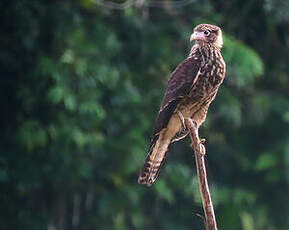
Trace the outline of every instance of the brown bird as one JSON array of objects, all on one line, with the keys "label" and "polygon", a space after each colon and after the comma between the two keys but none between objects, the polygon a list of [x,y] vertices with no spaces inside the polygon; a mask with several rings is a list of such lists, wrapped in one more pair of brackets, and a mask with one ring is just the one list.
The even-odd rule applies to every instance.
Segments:
[{"label": "brown bird", "polygon": [[189,56],[181,63],[178,66],[172,74],[168,82],[168,86],[158,114],[154,131],[147,158],[138,178],[138,183],[150,186],[156,179],[159,172],[160,168],[163,163],[170,144],[183,138],[188,135],[188,131],[185,126],[184,121],[185,117],[191,118],[199,128],[205,120],[210,103],[215,99],[218,89],[224,79],[226,69],[224,61],[220,51],[223,45],[222,32],[220,28],[216,26],[208,24],[201,24],[196,26],[193,33],[190,38],[190,41],[196,41],[190,52]]}]

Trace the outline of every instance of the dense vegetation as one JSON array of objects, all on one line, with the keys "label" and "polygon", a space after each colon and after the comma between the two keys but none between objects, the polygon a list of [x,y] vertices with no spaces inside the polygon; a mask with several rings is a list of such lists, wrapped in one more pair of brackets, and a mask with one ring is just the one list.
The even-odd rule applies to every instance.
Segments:
[{"label": "dense vegetation", "polygon": [[225,82],[210,109],[208,119],[199,134],[206,138],[208,175],[219,226],[221,230],[287,230],[289,223],[289,37],[288,1],[258,0],[206,1],[196,0],[183,7],[148,7],[147,4],[130,7],[124,10],[116,10],[97,5],[94,0],[52,0],[48,1],[24,0],[2,0],[0,4],[0,50],[2,114],[1,122],[0,169],[0,229],[26,230],[41,229],[55,230],[78,229],[124,230],[129,229],[204,229],[203,220],[196,215],[202,213],[193,156],[188,139],[173,145],[157,182],[150,188],[136,184],[138,172],[143,163],[157,112],[170,73],[188,53],[191,45],[188,40],[194,26],[200,23],[212,23],[223,27],[225,39],[223,52],[227,65],[227,74]]}]

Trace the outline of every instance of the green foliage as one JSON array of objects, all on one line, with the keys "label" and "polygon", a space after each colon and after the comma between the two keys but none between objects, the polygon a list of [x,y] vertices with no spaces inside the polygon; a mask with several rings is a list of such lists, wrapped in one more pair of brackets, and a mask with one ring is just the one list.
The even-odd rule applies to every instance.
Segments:
[{"label": "green foliage", "polygon": [[264,69],[263,62],[259,56],[255,51],[238,41],[232,37],[228,36],[224,36],[224,44],[223,54],[227,64],[227,74],[230,78],[230,82],[238,87],[244,87],[250,85],[254,82],[255,78],[260,76],[264,73]]},{"label": "green foliage", "polygon": [[148,188],[137,184],[137,176],[145,157],[154,122],[167,80],[171,72],[190,50],[189,37],[195,24],[207,22],[221,25],[225,33],[223,53],[227,64],[226,79],[210,109],[207,120],[201,130],[201,135],[206,137],[208,175],[220,229],[269,230],[284,230],[288,228],[289,204],[288,192],[289,188],[289,137],[288,133],[289,107],[288,25],[287,6],[273,1],[247,1],[235,0],[231,2],[217,1],[195,1],[184,7],[176,8],[131,7],[121,11],[101,7],[91,0],[59,1],[5,1],[1,4],[1,23],[0,62],[3,80],[1,85],[3,117],[2,121],[0,167],[0,229],[87,229],[205,229],[202,220],[195,215],[202,212],[201,202],[191,149],[188,141],[173,144],[159,178],[153,186]]}]

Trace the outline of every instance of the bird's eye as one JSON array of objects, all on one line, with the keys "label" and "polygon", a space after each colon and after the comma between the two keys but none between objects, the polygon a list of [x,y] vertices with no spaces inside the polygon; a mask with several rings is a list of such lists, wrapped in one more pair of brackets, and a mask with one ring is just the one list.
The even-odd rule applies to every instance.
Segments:
[{"label": "bird's eye", "polygon": [[211,33],[210,32],[209,30],[205,30],[204,33],[205,36],[207,36]]}]

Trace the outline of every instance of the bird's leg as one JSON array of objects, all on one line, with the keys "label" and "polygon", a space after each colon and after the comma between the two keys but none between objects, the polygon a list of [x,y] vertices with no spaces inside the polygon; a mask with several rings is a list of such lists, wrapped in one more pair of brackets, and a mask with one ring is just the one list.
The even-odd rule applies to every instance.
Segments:
[{"label": "bird's leg", "polygon": [[185,120],[185,119],[182,113],[178,110],[177,113],[181,121],[183,128],[186,129]]},{"label": "bird's leg", "polygon": [[[206,140],[204,138],[200,138],[198,134],[198,131],[199,127],[196,122],[197,121],[191,120],[192,121],[192,125],[195,127],[192,127],[196,133],[195,135],[196,135],[198,142],[198,143],[200,150],[201,155],[204,156],[206,153],[205,149],[204,144]],[[196,147],[193,142],[191,145],[192,148],[195,148]]]},{"label": "bird's leg", "polygon": [[[206,140],[207,139],[202,138],[199,138],[199,140],[200,144],[204,144]],[[192,121],[196,128],[196,129],[200,129],[199,128],[196,122],[194,121]]]}]

